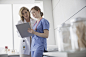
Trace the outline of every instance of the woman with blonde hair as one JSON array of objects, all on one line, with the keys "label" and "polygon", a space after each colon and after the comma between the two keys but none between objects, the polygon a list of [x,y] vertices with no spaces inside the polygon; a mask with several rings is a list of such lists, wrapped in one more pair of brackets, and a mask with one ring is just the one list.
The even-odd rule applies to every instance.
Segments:
[{"label": "woman with blonde hair", "polygon": [[[27,37],[23,38],[20,38],[20,49],[19,54],[20,52],[20,57],[31,57],[30,54],[30,47],[31,37]],[[32,28],[35,22],[35,20],[30,17],[30,13],[28,8],[25,7],[21,7],[19,11],[19,13],[21,20],[18,21],[18,24],[21,24],[29,22],[29,23],[31,27]],[[25,46],[23,50],[23,47],[23,42],[25,42]]]}]

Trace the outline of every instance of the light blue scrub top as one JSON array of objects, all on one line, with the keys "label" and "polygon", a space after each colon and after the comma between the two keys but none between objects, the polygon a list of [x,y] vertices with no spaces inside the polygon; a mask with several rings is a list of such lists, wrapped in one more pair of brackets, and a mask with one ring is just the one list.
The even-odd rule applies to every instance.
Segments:
[{"label": "light blue scrub top", "polygon": [[[42,37],[40,37],[36,35],[34,35],[33,37],[32,35],[32,40],[31,51],[40,50],[45,50],[43,49],[47,50],[47,39]],[[33,26],[33,30],[40,33],[44,33],[44,29],[50,30],[49,29],[49,23],[46,19],[42,18],[39,23],[38,26],[37,23]],[[36,26],[37,26],[37,29],[38,30],[35,30]]]}]

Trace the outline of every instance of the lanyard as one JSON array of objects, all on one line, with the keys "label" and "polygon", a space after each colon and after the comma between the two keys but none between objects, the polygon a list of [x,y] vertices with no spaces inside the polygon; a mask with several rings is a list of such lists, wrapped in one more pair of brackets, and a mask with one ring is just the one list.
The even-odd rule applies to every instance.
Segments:
[{"label": "lanyard", "polygon": [[[37,27],[42,18],[41,18],[36,26],[35,30],[37,30]],[[38,22],[36,21],[34,25]]]}]

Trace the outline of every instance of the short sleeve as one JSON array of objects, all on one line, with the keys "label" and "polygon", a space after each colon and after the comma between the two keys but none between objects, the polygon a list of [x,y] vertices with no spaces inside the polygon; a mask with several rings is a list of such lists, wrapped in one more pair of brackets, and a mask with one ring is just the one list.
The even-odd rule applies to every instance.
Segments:
[{"label": "short sleeve", "polygon": [[18,22],[17,24],[21,24],[21,20],[19,21]]},{"label": "short sleeve", "polygon": [[49,30],[49,22],[48,21],[44,19],[42,22],[43,27],[43,31],[45,29]]}]

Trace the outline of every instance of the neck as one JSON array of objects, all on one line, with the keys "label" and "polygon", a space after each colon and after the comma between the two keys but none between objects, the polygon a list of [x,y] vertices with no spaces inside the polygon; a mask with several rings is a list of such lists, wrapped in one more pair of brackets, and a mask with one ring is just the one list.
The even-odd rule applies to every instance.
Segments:
[{"label": "neck", "polygon": [[29,18],[24,20],[26,20],[26,22],[30,22],[30,19]]},{"label": "neck", "polygon": [[39,22],[42,17],[40,16],[41,17],[37,18],[37,24]]}]

